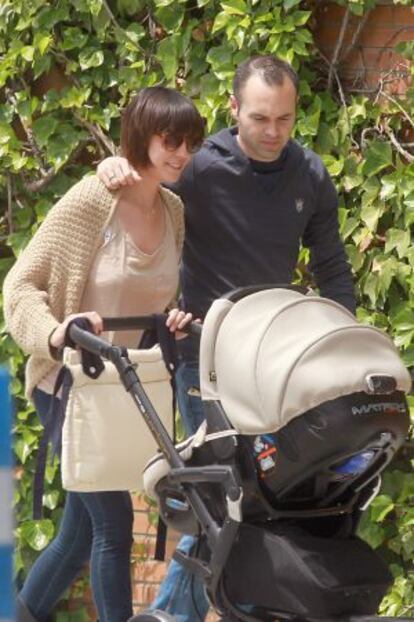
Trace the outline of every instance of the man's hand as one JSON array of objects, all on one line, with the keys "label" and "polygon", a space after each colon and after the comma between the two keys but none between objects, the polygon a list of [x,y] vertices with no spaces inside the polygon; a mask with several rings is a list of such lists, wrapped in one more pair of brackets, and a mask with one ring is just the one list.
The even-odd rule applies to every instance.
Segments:
[{"label": "man's hand", "polygon": [[[190,313],[185,313],[184,311],[174,308],[169,311],[167,321],[166,319],[166,324],[170,331],[176,333],[176,338],[180,339],[188,335],[187,334],[179,331],[179,329],[183,329],[185,326],[193,321],[193,315]],[[195,320],[195,322],[200,323],[199,319]]]},{"label": "man's hand", "polygon": [[109,190],[115,190],[122,186],[132,186],[141,180],[139,173],[131,166],[127,159],[119,156],[113,156],[107,158],[100,163],[97,168],[97,173],[98,177],[105,185]]}]

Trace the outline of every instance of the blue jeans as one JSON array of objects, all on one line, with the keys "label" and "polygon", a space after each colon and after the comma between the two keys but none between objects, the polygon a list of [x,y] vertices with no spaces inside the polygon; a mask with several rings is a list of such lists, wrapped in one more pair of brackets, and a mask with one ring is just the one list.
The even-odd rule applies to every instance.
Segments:
[{"label": "blue jeans", "polygon": [[[38,558],[31,569],[20,594],[23,601],[37,620],[41,621],[47,618],[60,598],[81,570],[85,563],[90,560],[90,579],[94,599],[98,612],[100,622],[126,622],[132,615],[132,600],[130,576],[130,556],[132,544],[132,532],[133,512],[129,492],[109,492],[83,493],[68,492],[62,519],[57,536]],[[43,422],[48,412],[51,396],[44,392],[36,389],[33,396],[36,409]]]},{"label": "blue jeans", "polygon": [[[202,580],[186,571],[182,565],[172,559],[165,578],[161,585],[160,590],[151,608],[164,610],[174,616],[177,622],[202,622],[206,617],[209,607]],[[204,419],[204,414],[199,393],[199,379],[198,362],[194,360],[181,360],[176,373],[177,399],[180,412],[187,434],[191,435],[196,431]],[[183,536],[178,546],[181,551],[188,553],[196,543],[196,539],[192,536]]]}]

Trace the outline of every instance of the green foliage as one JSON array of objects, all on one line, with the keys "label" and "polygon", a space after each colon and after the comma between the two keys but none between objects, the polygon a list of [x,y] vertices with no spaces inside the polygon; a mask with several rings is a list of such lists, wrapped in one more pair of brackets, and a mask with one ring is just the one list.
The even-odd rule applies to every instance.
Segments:
[{"label": "green foliage", "polygon": [[363,15],[366,10],[373,8],[377,4],[377,0],[337,0],[337,4],[347,7],[354,14],[359,16]]},{"label": "green foliage", "polygon": [[[51,205],[77,180],[118,144],[120,109],[137,88],[160,83],[175,86],[192,96],[207,121],[208,131],[215,131],[230,122],[227,103],[235,65],[254,53],[274,53],[294,64],[301,77],[296,139],[320,154],[339,190],[341,231],[356,277],[360,320],[386,330],[393,338],[409,368],[414,365],[414,251],[410,240],[414,219],[414,159],[409,147],[401,150],[401,138],[414,130],[414,87],[409,88],[403,100],[391,95],[370,100],[364,95],[327,88],[329,67],[316,50],[310,26],[317,1],[291,0],[0,0],[0,191],[6,208],[0,217],[0,280],[41,222]],[[12,388],[16,404],[15,437],[16,475],[16,573],[20,582],[36,555],[52,539],[63,501],[56,462],[48,467],[44,502],[45,518],[40,522],[31,521],[32,479],[40,432],[38,420],[23,396],[23,355],[7,334],[0,316],[0,360],[8,362],[14,379]],[[382,604],[383,614],[413,616],[414,484],[410,447],[402,453],[396,468],[387,471],[381,493],[363,519],[362,533],[373,546],[380,547],[392,565],[396,583]],[[357,16],[374,7],[377,0],[337,0]],[[412,60],[414,53],[412,42],[399,43],[397,51]],[[310,281],[303,267],[308,254],[303,251],[297,277]],[[70,615],[71,621],[84,619],[82,611]],[[394,4],[409,6],[412,0],[394,0]]]},{"label": "green foliage", "polygon": [[387,559],[395,579],[394,587],[384,600],[380,611],[389,616],[400,615],[413,616],[414,591],[412,562],[414,551],[414,475],[408,459],[401,461],[396,469],[386,472],[383,479],[382,494],[375,499],[364,516],[360,530],[362,535],[374,549],[380,548]]}]

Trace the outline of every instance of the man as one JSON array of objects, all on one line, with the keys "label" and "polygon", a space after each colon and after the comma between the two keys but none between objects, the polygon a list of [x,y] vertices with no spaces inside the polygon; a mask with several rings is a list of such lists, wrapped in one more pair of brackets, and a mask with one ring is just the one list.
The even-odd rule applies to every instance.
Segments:
[{"label": "man", "polygon": [[[184,200],[186,211],[186,232],[181,271],[182,307],[202,319],[214,299],[235,288],[248,285],[291,282],[297,261],[300,243],[309,248],[311,255],[310,267],[321,294],[346,306],[352,312],[356,311],[351,273],[338,231],[337,196],[333,183],[319,157],[290,138],[294,126],[298,92],[298,77],[290,65],[273,56],[257,56],[246,61],[236,68],[230,105],[237,127],[222,130],[208,139],[187,168],[174,189]],[[183,568],[172,562],[154,607],[167,610],[180,622],[193,622],[204,619],[208,607],[198,580],[192,582]],[[186,339],[179,343],[181,361],[177,374],[178,404],[188,433],[194,433],[204,417],[199,392],[197,345]],[[137,182],[138,178],[122,158],[110,158],[99,165],[98,174],[109,187]],[[184,537],[179,547],[187,551],[193,542],[192,538]]]}]

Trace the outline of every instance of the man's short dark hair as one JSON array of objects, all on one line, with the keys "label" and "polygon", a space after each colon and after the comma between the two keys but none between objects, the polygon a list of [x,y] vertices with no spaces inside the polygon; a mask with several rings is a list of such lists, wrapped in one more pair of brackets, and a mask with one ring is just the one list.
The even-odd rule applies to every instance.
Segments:
[{"label": "man's short dark hair", "polygon": [[241,92],[247,81],[252,75],[256,75],[262,78],[265,83],[269,85],[282,85],[286,77],[290,79],[298,92],[299,84],[299,79],[297,74],[290,64],[273,55],[257,55],[239,64],[236,69],[233,81],[233,94],[240,103],[241,99]]},{"label": "man's short dark hair", "polygon": [[121,124],[121,147],[122,153],[134,167],[146,167],[151,165],[148,153],[151,138],[155,135],[164,136],[166,144],[174,148],[185,142],[189,150],[193,151],[200,147],[204,137],[204,122],[191,99],[172,89],[160,86],[144,88],[133,98],[123,112]]}]

